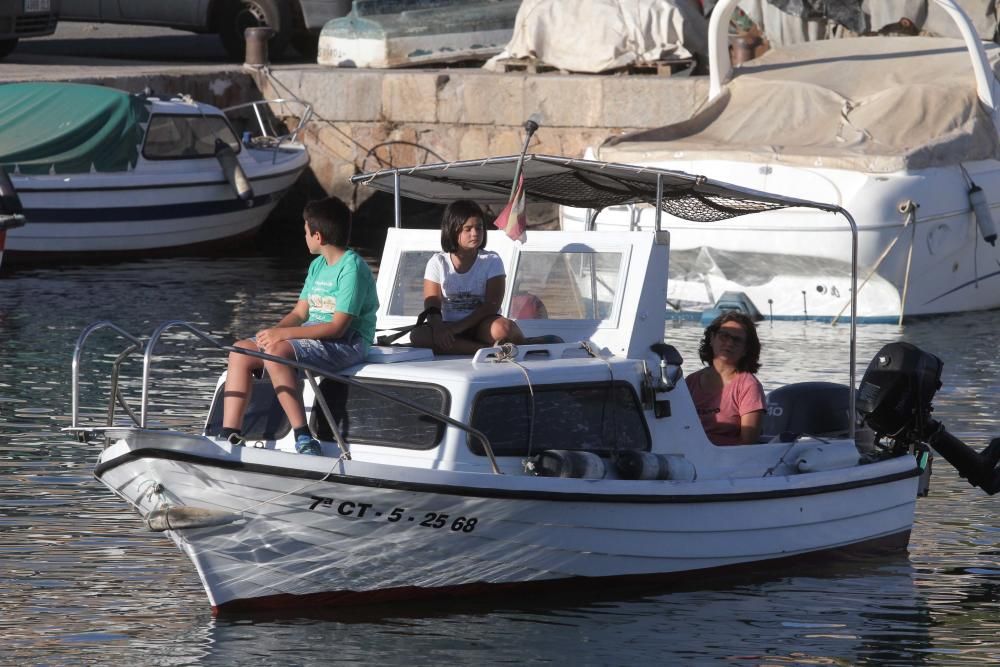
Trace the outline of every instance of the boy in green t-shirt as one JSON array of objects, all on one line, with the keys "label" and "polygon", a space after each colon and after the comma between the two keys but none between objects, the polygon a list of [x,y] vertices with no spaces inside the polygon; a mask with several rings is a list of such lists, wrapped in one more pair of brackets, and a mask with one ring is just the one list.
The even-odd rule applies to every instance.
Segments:
[{"label": "boy in green t-shirt", "polygon": [[[319,255],[310,265],[304,285],[295,307],[272,328],[262,329],[253,338],[237,342],[235,346],[317,365],[334,371],[362,362],[374,337],[378,301],[373,274],[363,259],[347,247],[352,216],[347,206],[333,197],[308,203],[303,210],[305,240],[311,254]],[[319,442],[314,439],[307,424],[296,368],[234,352],[229,355],[224,401],[223,427],[220,436],[235,444],[244,443],[240,431],[252,384],[252,371],[265,367],[295,434],[297,452],[311,454],[323,454]]]}]

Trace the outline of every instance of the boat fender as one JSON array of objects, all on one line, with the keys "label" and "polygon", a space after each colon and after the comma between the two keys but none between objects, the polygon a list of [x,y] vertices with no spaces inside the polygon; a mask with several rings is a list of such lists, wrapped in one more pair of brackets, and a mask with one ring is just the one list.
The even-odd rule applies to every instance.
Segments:
[{"label": "boat fender", "polygon": [[625,450],[617,453],[614,458],[618,474],[622,479],[635,480],[676,480],[693,481],[696,477],[695,467],[681,455],[672,454],[666,455],[634,450]]},{"label": "boat fender", "polygon": [[145,518],[148,529],[153,532],[159,532],[226,525],[243,519],[242,515],[233,513],[194,507],[172,507],[168,506],[156,509],[148,514]]},{"label": "boat fender", "polygon": [[15,188],[8,175],[4,169],[0,168],[0,215],[12,216],[21,215],[23,212],[23,207]]},{"label": "boat fender", "polygon": [[800,452],[795,464],[795,469],[801,473],[814,472],[847,468],[859,465],[860,455],[857,449],[852,445],[835,447],[823,446],[811,447]]},{"label": "boat fender", "polygon": [[215,148],[215,156],[219,163],[228,182],[239,199],[245,201],[253,200],[254,195],[252,187],[232,147],[220,139],[216,139]]},{"label": "boat fender", "polygon": [[991,209],[984,192],[978,185],[972,184],[968,194],[975,218],[981,234],[984,240],[992,246],[996,246],[997,234],[994,222],[991,213]]},{"label": "boat fender", "polygon": [[589,479],[600,479],[606,476],[606,467],[603,459],[595,453],[583,451],[565,450],[546,450],[529,459],[530,467],[537,476]]}]

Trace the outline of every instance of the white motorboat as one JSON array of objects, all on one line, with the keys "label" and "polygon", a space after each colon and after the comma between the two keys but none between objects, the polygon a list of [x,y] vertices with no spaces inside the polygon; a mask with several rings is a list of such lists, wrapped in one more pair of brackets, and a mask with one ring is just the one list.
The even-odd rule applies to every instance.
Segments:
[{"label": "white motorboat", "polygon": [[[935,0],[959,26],[965,40],[927,37],[863,37],[806,43],[775,50],[741,66],[730,80],[727,27],[737,0],[722,0],[714,8],[709,31],[711,60],[709,100],[690,121],[612,139],[590,153],[600,159],[696,173],[753,189],[838,205],[851,211],[858,223],[859,263],[863,278],[858,296],[858,321],[895,322],[907,317],[1000,307],[1000,259],[991,211],[1000,205],[1000,100],[995,68],[1000,52],[995,44],[983,45],[965,13],[951,0]],[[844,314],[851,297],[849,251],[852,236],[823,211],[792,209],[745,216],[723,228],[671,220],[673,269],[669,301],[675,309],[690,311],[713,307],[724,292],[742,292],[764,316],[834,320]],[[600,229],[650,228],[654,212],[649,207],[628,205],[601,214]],[[587,225],[585,211],[565,210],[563,222],[568,230]]]},{"label": "white motorboat", "polygon": [[[296,138],[302,124],[289,135],[278,136],[268,124],[262,102],[240,106],[253,107],[259,126],[238,135],[223,110],[185,98],[163,99],[84,84],[33,82],[0,85],[0,165],[8,174],[30,225],[8,232],[7,251],[14,260],[53,254],[75,253],[79,256],[181,248],[248,234],[256,230],[309,163],[306,149]],[[298,113],[306,123],[311,112],[307,109]]]},{"label": "white motorboat", "polygon": [[330,20],[324,25],[319,38],[317,63],[339,67],[386,68],[435,65],[465,61],[483,61],[500,52],[512,36],[520,0],[451,0],[411,1],[403,5],[387,3],[377,0],[355,0],[346,16]]},{"label": "white motorboat", "polygon": [[[706,438],[685,385],[680,354],[664,341],[669,234],[665,231],[603,232],[531,231],[522,245],[493,230],[488,245],[503,258],[509,279],[502,312],[513,315],[523,301],[545,304],[518,322],[528,336],[555,335],[567,342],[486,348],[471,356],[440,356],[409,346],[374,346],[366,362],[333,375],[300,363],[310,424],[322,443],[324,456],[296,455],[288,425],[265,378],[256,385],[243,430],[252,446],[239,447],[213,436],[221,423],[221,378],[202,434],[154,427],[148,398],[155,393],[157,347],[163,334],[191,333],[204,352],[205,342],[233,352],[186,322],[165,322],[147,338],[138,338],[106,321],[82,331],[74,353],[72,430],[85,440],[104,443],[94,474],[139,513],[151,530],[165,531],[193,562],[215,612],[358,602],[485,592],[515,586],[596,585],[602,581],[676,576],[846,549],[905,547],[913,525],[915,501],[929,479],[927,439],[949,460],[960,458],[969,478],[993,493],[1000,488],[999,447],[978,455],[927,418],[941,363],[907,344],[892,344],[870,366],[857,401],[868,438],[855,437],[853,357],[845,362],[845,386],[817,383],[787,385],[770,393],[764,442],[718,448]],[[442,203],[461,197],[501,205],[508,196],[518,156],[383,171],[356,177],[357,182],[397,194],[397,228],[390,228],[378,276],[379,324],[384,330],[410,325],[422,307],[422,276],[427,256],[439,248],[439,231],[401,228],[400,196]],[[527,197],[591,208],[648,200],[686,217],[814,204],[731,187],[683,173],[529,154],[522,163]],[[102,361],[111,373],[108,421],[97,427],[80,423],[80,366]],[[91,349],[94,334],[107,329],[123,337],[130,348],[117,357]],[[131,350],[144,354],[141,386],[119,382],[119,369]],[[115,422],[115,405],[136,405],[129,424]]]}]

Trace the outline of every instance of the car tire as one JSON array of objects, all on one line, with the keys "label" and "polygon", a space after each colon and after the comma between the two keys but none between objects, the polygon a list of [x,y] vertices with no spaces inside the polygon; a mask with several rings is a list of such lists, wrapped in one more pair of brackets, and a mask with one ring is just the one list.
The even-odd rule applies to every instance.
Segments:
[{"label": "car tire", "polygon": [[290,3],[286,0],[226,0],[223,5],[219,25],[219,34],[224,47],[232,59],[243,60],[245,56],[245,41],[244,32],[248,27],[267,26],[275,29],[275,34],[268,43],[269,58],[274,59],[280,58],[288,44],[294,27]]},{"label": "car tire", "polygon": [[15,38],[16,39],[10,39],[0,40],[0,58],[4,58],[14,51],[18,44],[19,40]]},{"label": "car tire", "polygon": [[315,60],[318,54],[318,42],[319,36],[315,33],[307,31],[303,31],[292,36],[291,43],[302,56]]}]

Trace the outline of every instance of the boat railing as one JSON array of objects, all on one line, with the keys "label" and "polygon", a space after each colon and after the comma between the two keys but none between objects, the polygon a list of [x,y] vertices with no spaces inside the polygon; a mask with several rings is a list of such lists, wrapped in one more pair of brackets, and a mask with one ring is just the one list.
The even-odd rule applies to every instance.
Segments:
[{"label": "boat railing", "polygon": [[[182,329],[223,352],[241,354],[285,365],[302,371],[313,390],[316,401],[324,415],[344,456],[350,458],[349,446],[338,429],[332,413],[316,381],[317,376],[348,386],[358,388],[391,402],[411,409],[446,425],[452,426],[465,432],[482,443],[494,473],[501,474],[496,458],[488,439],[482,432],[441,412],[377,389],[366,383],[334,373],[316,365],[222,343],[190,323],[182,320],[172,320],[160,324],[145,343],[112,322],[100,321],[87,326],[76,341],[72,362],[71,426],[67,430],[75,432],[84,439],[90,431],[79,424],[79,371],[85,343],[92,334],[101,329],[111,329],[130,343],[116,358],[112,365],[110,396],[107,414],[107,428],[114,427],[114,404],[119,404],[139,428],[147,428],[149,409],[149,392],[153,356],[161,336],[170,329]],[[140,405],[138,415],[129,406],[119,390],[120,365],[133,353],[141,350],[143,354],[143,368]]]},{"label": "boat railing", "polygon": [[[300,133],[311,120],[313,115],[313,106],[301,100],[290,98],[274,98],[243,103],[222,109],[223,113],[228,116],[233,112],[248,108],[252,110],[256,121],[259,135],[252,140],[262,148],[273,148],[276,157],[279,148],[288,143],[298,142]],[[298,122],[295,128],[289,132],[279,133],[271,122],[271,116],[268,112],[270,105],[289,105],[296,105],[300,108],[297,111]]]}]

